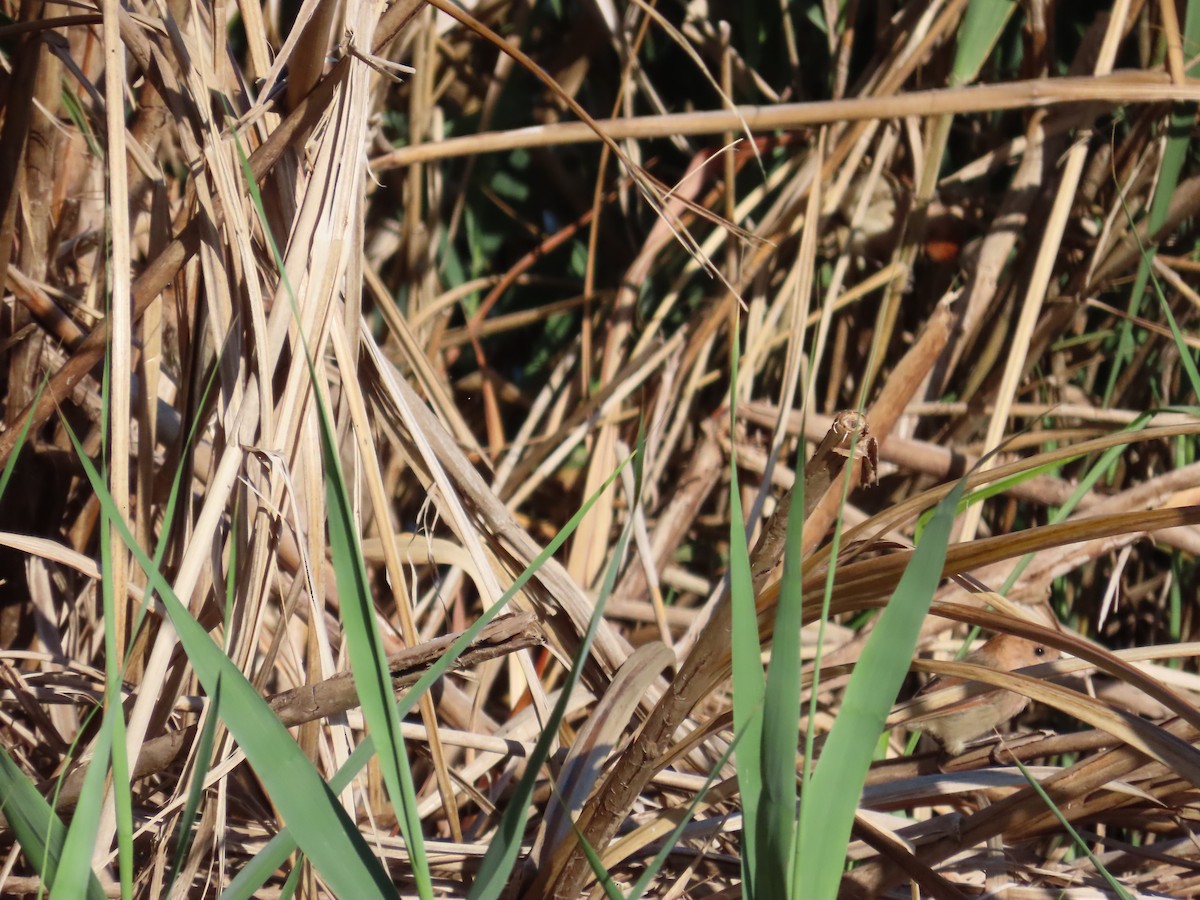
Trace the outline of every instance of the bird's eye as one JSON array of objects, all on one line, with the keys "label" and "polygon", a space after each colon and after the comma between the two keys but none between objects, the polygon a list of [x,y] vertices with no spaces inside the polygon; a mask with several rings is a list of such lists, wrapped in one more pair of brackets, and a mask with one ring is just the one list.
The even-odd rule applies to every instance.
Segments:
[{"label": "bird's eye", "polygon": [[1044,655],[1046,651],[1044,647],[1038,646],[1040,647],[1036,647],[1034,651],[1035,655],[1040,657]]}]

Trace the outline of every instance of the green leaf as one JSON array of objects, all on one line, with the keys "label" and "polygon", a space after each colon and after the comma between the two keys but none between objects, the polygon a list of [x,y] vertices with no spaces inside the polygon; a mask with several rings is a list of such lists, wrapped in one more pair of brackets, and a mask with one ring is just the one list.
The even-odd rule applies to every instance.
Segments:
[{"label": "green leaf", "polygon": [[820,900],[836,898],[853,820],[874,747],[908,670],[920,629],[941,576],[956,508],[966,483],[962,481],[940,502],[890,600],[868,640],[845,693],[841,709],[818,762],[812,779],[806,786],[801,800],[806,814],[802,820],[797,861],[798,883],[804,885],[805,896]]},{"label": "green leaf", "polygon": [[[331,557],[340,594],[342,623],[355,684],[369,733],[375,737],[380,768],[404,838],[419,896],[424,900],[432,900],[433,888],[426,857],[415,788],[408,763],[395,704],[385,650],[377,627],[364,559],[358,541],[353,508],[340,464],[330,410],[322,390],[310,348],[302,339],[301,343],[315,395],[323,458],[326,474],[328,525]],[[288,282],[284,262],[269,227],[260,192],[240,143],[236,143],[246,182],[298,323],[299,316],[294,293]]]},{"label": "green leaf", "polygon": [[186,802],[177,825],[176,847],[168,885],[173,886],[184,866],[192,841],[192,826],[196,819],[203,794],[208,762],[212,757],[212,750],[215,740],[220,708],[220,684],[218,679],[217,689],[210,698],[210,704],[199,735],[195,757],[198,763],[195,767]]},{"label": "green leaf", "polygon": [[[104,612],[106,678],[105,707],[102,722],[63,847],[62,861],[51,892],[51,897],[70,900],[83,892],[89,879],[93,878],[92,861],[105,794],[106,780],[112,755],[116,722],[124,723],[120,691],[121,669],[116,631],[116,602],[111,579],[103,576],[101,583]],[[101,571],[106,575],[111,572],[112,561],[110,520],[105,510],[100,517]],[[114,777],[114,794],[129,794],[129,780],[122,784]]]},{"label": "green leaf", "polygon": [[105,786],[112,746],[114,712],[110,709],[106,709],[92,757],[87,764],[87,769],[73,817],[62,846],[62,857],[51,891],[51,900],[71,900],[85,892],[89,883],[95,880],[91,862],[105,791]]},{"label": "green leaf", "polygon": [[[386,653],[378,628],[365,563],[357,537],[354,514],[338,457],[328,410],[318,389],[320,431],[326,474],[328,526],[331,556],[340,598],[341,619],[355,685],[369,733],[374,736],[381,772],[399,821],[419,895],[425,900],[432,900],[433,887],[425,852],[416,792],[408,762],[395,703]],[[314,388],[318,388],[315,372],[312,372]]]},{"label": "green leaf", "polygon": [[[702,788],[695,796],[687,807],[686,814],[680,816],[680,820],[671,833],[667,835],[660,849],[631,889],[627,900],[639,900],[648,889],[670,854],[674,850],[689,822],[694,816],[696,810],[705,799],[709,789],[740,743],[746,733],[735,731],[734,738],[711,770]],[[744,896],[749,896],[744,889]]]},{"label": "green leaf", "polygon": [[[744,514],[740,499],[736,449],[731,447],[730,470],[730,570],[732,703],[735,733],[741,736],[741,749],[735,758],[743,816],[742,872],[745,897],[758,897],[758,846],[760,827],[759,805],[763,788],[762,751],[765,680],[761,662],[762,654]],[[732,348],[731,383],[737,384],[737,343]],[[736,433],[736,404],[731,404],[731,433]]]},{"label": "green leaf", "polygon": [[[10,757],[4,748],[0,745],[0,809],[22,850],[45,884],[52,885],[56,879],[67,831],[65,826],[31,781]],[[84,895],[90,900],[104,900],[105,892],[89,868]]]},{"label": "green leaf", "polygon": [[991,54],[1008,20],[1017,6],[1015,0],[971,0],[965,13],[957,37],[956,53],[948,85],[954,87],[970,83],[976,79],[983,65]]},{"label": "green leaf", "polygon": [[[606,573],[589,626],[560,690],[558,699],[527,762],[524,774],[518,783],[501,818],[498,830],[483,859],[468,895],[468,900],[496,900],[504,890],[520,850],[531,797],[542,767],[548,757],[553,740],[565,715],[571,695],[580,678],[595,636],[603,619],[604,606],[614,587],[634,521],[632,516],[622,532]],[[630,460],[625,459],[605,484],[612,481]],[[640,440],[635,456],[641,458],[642,444]]]},{"label": "green leaf", "polygon": [[[1196,103],[1177,104],[1169,120],[1168,135],[1153,196],[1147,216],[1147,235],[1153,235],[1164,223],[1191,145]],[[1136,318],[1140,312],[1146,286],[1151,275],[1152,260],[1157,250],[1152,246],[1142,248],[1142,256],[1131,291],[1126,314],[1121,318],[1117,345],[1105,390],[1103,405],[1107,408],[1123,367],[1132,357],[1135,343],[1133,332]],[[1200,40],[1200,0],[1188,0],[1182,36],[1185,59],[1194,59]]]},{"label": "green leaf", "polygon": [[[569,538],[586,515],[623,469],[624,462],[586,502],[515,580],[508,590],[453,642],[451,646],[396,703],[398,715],[403,718],[414,708],[422,695],[436,683],[471,644],[482,630],[508,603]],[[222,894],[222,900],[250,900],[297,848],[297,841],[286,826],[237,875]],[[369,734],[328,783],[334,792],[342,791],[367,763],[374,751],[372,738]]]},{"label": "green leaf", "polygon": [[175,595],[169,583],[139,545],[120,517],[101,477],[64,421],[91,487],[160,598],[190,662],[206,692],[212,697],[221,692],[224,721],[301,847],[336,894],[343,897],[396,896],[396,891],[389,877],[327,783],[320,776],[262,697]]},{"label": "green leaf", "polygon": [[[799,465],[788,517],[783,569],[776,611],[771,656],[767,674],[763,718],[762,748],[763,789],[758,825],[760,882],[755,895],[761,898],[792,896],[792,878],[796,825],[796,763],[800,708],[801,665],[800,636],[803,623],[802,550],[805,506],[803,469]],[[751,622],[757,628],[757,615]]]}]

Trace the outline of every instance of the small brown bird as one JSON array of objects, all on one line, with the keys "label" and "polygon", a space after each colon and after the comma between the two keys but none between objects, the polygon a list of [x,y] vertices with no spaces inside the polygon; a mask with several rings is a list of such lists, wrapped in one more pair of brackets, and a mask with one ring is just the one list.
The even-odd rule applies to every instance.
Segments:
[{"label": "small brown bird", "polygon": [[[925,732],[936,739],[951,756],[960,754],[968,742],[1011,720],[1029,704],[1029,698],[1010,691],[992,690],[926,713],[906,723],[907,727]],[[1059,659],[1062,654],[1056,648],[1007,634],[999,634],[965,657],[963,661],[1002,670],[1009,671]],[[926,685],[918,696],[963,683],[964,679],[936,677]]]}]

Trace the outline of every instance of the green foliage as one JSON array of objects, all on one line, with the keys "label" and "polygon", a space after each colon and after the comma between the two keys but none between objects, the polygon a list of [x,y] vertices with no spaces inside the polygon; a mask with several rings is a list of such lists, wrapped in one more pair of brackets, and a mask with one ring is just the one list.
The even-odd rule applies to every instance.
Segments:
[{"label": "green foliage", "polygon": [[390,879],[337,799],[263,698],[177,598],[171,586],[125,526],[104,483],[77,441],[74,445],[91,487],[164,605],[196,675],[210,697],[222,696],[223,719],[259,778],[289,824],[300,845],[340,896],[394,896]]},{"label": "green foliage", "polygon": [[[632,519],[622,532],[607,569],[591,621],[560,690],[558,699],[527,762],[526,770],[501,817],[499,829],[481,863],[468,895],[468,900],[497,900],[504,891],[521,847],[531,797],[542,767],[548,757],[553,741],[564,716],[574,688],[578,683],[592,643],[603,620],[604,605],[613,590],[632,531]],[[617,477],[629,460],[625,460],[610,477],[605,487]],[[644,454],[644,441],[639,441],[639,460]],[[598,858],[593,857],[593,865],[602,872]],[[640,465],[638,479],[640,484]]]},{"label": "green foliage", "polygon": [[[740,737],[741,749],[736,758],[743,816],[742,861],[743,891],[749,899],[759,896],[760,860],[764,859],[759,843],[764,817],[760,816],[760,805],[763,801],[763,723],[766,683],[761,664],[761,647],[744,518],[741,502],[735,449],[730,458],[730,547],[729,556],[730,602],[732,606],[732,647],[733,717],[735,731]],[[736,349],[731,358],[735,384],[738,361]],[[736,423],[736,413],[731,409],[731,429]],[[794,733],[789,738],[789,744],[794,747]]]},{"label": "green foliage", "polygon": [[[1195,103],[1180,104],[1171,117],[1158,180],[1147,216],[1147,223],[1151,234],[1155,233],[1164,223],[1187,157],[1192,148],[1192,130],[1196,113]],[[1142,249],[1142,256],[1128,300],[1127,317],[1121,320],[1113,364],[1110,368],[1104,398],[1106,406],[1109,402],[1123,368],[1132,357],[1135,345],[1134,320],[1139,315],[1146,286],[1151,274],[1152,261],[1156,250],[1152,247]],[[1184,56],[1195,66],[1195,48],[1200,47],[1200,0],[1188,0],[1182,39],[1186,48],[1194,48]],[[1184,359],[1191,359],[1185,353]]]},{"label": "green foliage", "polygon": [[889,602],[868,639],[842,700],[841,710],[802,797],[796,885],[803,885],[806,898],[836,898],[854,815],[876,742],[910,665],[919,631],[939,582],[957,506],[965,487],[961,481],[940,503]]},{"label": "green foliage", "polygon": [[[4,748],[0,746],[0,808],[27,858],[46,884],[54,886],[63,857],[67,829],[34,785],[15,763]],[[85,896],[90,900],[102,900],[105,896],[103,889],[88,866],[86,873],[86,888],[74,896]],[[77,885],[72,885],[72,890],[78,890]]]}]

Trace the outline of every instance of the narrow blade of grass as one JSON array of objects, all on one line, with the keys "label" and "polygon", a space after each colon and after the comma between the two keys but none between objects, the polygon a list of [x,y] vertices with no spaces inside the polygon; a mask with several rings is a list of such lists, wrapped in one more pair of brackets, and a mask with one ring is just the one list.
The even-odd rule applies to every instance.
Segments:
[{"label": "narrow blade of grass", "polygon": [[[793,846],[796,827],[796,763],[800,708],[802,601],[802,552],[805,502],[803,478],[797,478],[788,518],[783,570],[775,621],[774,639],[766,679],[762,723],[761,753],[762,763],[762,795],[757,826],[758,880],[756,896],[763,899],[790,896],[794,853]],[[749,621],[757,629],[757,616]]]},{"label": "narrow blade of grass", "polygon": [[[663,845],[630,890],[627,900],[639,900],[649,888],[653,880],[680,839],[686,827],[694,816],[695,811],[704,800],[709,789],[741,742],[746,733],[735,731],[734,738],[711,770],[702,788],[687,806],[686,814],[680,817],[680,821],[664,840]],[[749,896],[743,884],[743,896]]]},{"label": "narrow blade of grass", "polygon": [[[1155,234],[1165,220],[1181,174],[1192,145],[1192,133],[1195,117],[1195,103],[1179,104],[1170,117],[1167,138],[1153,196],[1147,216],[1148,234]],[[1127,315],[1120,320],[1115,357],[1104,392],[1104,406],[1108,406],[1124,366],[1132,357],[1134,350],[1133,328],[1142,303],[1146,286],[1151,275],[1152,261],[1157,249],[1153,247],[1143,247],[1139,264],[1129,299]],[[1194,59],[1196,47],[1200,42],[1200,0],[1188,0],[1182,37],[1186,59]],[[1137,230],[1131,227],[1131,233],[1137,235]]]},{"label": "narrow blade of grass", "polygon": [[[96,839],[112,748],[114,709],[108,708],[105,713],[92,758],[87,762],[87,770],[80,796],[62,846],[62,857],[51,891],[51,900],[70,900],[85,893],[89,882],[95,879],[91,861]],[[122,709],[118,704],[116,715]]]},{"label": "narrow blade of grass", "polygon": [[[499,828],[486,853],[468,895],[468,900],[496,900],[505,889],[518,855],[533,791],[542,766],[548,757],[553,739],[566,712],[571,695],[580,678],[592,643],[602,621],[605,603],[614,588],[620,565],[632,533],[633,521],[632,516],[621,534],[606,573],[589,626],[561,688],[559,697],[548,721],[542,724],[542,733],[529,757],[525,770],[501,818]],[[640,440],[635,456],[640,458],[643,444]],[[637,484],[641,484],[639,465]],[[627,461],[620,463],[619,472],[624,466]]]},{"label": "narrow blade of grass", "polygon": [[940,579],[957,504],[966,486],[961,480],[938,506],[891,599],[868,640],[844,696],[842,708],[802,798],[802,804],[821,813],[802,820],[796,864],[797,884],[804,885],[805,896],[820,900],[837,896],[852,824],[874,748],[909,666],[919,632]]},{"label": "narrow blade of grass", "polygon": [[339,462],[328,412],[322,401],[319,418],[323,452],[325,458],[330,551],[341,600],[341,619],[356,688],[369,733],[374,735],[381,771],[399,821],[419,894],[425,900],[432,900],[433,887],[425,852],[416,792],[407,758],[392,688],[386,653],[378,628],[365,564],[355,527],[355,519],[346,483]]},{"label": "narrow blade of grass", "polygon": [[949,81],[954,86],[966,84],[975,80],[984,63],[991,54],[1008,20],[1017,6],[1015,0],[971,0],[965,13],[957,37],[956,53]]},{"label": "narrow blade of grass", "polygon": [[[67,833],[66,827],[32,782],[10,757],[4,748],[0,745],[0,808],[25,855],[45,884],[53,884],[57,876]],[[85,889],[75,896],[85,896],[90,900],[104,900],[105,892],[88,867]]]},{"label": "narrow blade of grass", "polygon": [[195,767],[186,802],[177,825],[177,840],[168,885],[173,886],[183,869],[192,841],[192,826],[197,817],[207,772],[207,761],[211,759],[220,709],[220,684],[218,679],[217,689],[210,699],[210,707],[201,729],[195,757],[199,762]]},{"label": "narrow blade of grass", "polygon": [[[421,696],[433,686],[471,644],[482,630],[533,577],[541,566],[562,547],[594,505],[624,469],[627,460],[622,462],[612,474],[514,581],[501,597],[486,610],[480,618],[462,633],[451,646],[396,703],[398,716],[404,717],[415,708]],[[222,895],[222,900],[249,900],[297,848],[297,840],[286,826],[233,879]],[[374,751],[373,739],[368,735],[330,780],[330,789],[339,794],[367,763]]]},{"label": "narrow blade of grass", "polygon": [[[120,658],[115,627],[115,600],[110,580],[106,577],[101,579],[101,591],[105,613],[104,621],[106,658],[106,702],[101,726],[86,773],[78,802],[64,841],[62,862],[52,888],[51,897],[67,899],[81,895],[89,879],[93,877],[92,861],[114,742],[115,720],[123,721],[124,709],[121,703],[120,688]],[[112,558],[110,521],[102,514],[100,532],[102,572],[109,572]],[[129,795],[128,781],[122,786],[114,776],[114,790]],[[129,889],[123,885],[123,894]]]},{"label": "narrow blade of grass", "polygon": [[224,707],[223,719],[307,855],[337,894],[346,897],[393,896],[397,893],[387,874],[336,797],[257,691],[177,598],[174,591],[120,519],[104,482],[64,421],[92,489],[166,607],[171,622],[206,693],[214,697],[220,688]]},{"label": "narrow blade of grass", "polygon": [[[731,644],[732,699],[735,734],[741,735],[741,750],[735,758],[743,816],[742,875],[746,898],[756,897],[760,797],[763,787],[761,755],[765,686],[750,557],[740,496],[736,448],[732,447],[730,461],[730,601],[732,608]],[[731,383],[737,384],[737,348],[735,343],[732,359]],[[736,405],[731,404],[731,433],[736,433]]]},{"label": "narrow blade of grass", "polygon": [[1095,869],[1114,891],[1119,900],[1133,900],[1133,896],[1115,877],[1095,854],[1088,843],[1077,831],[1026,765],[1014,754],[1011,758],[1029,784],[1045,803],[1052,813],[1058,820],[1075,845],[1078,851],[1090,861]]},{"label": "narrow blade of grass", "polygon": [[[20,454],[20,450],[25,444],[32,422],[32,413],[24,420],[13,451],[9,457],[0,476],[0,498],[4,495]],[[37,404],[49,381],[48,374],[42,380],[31,406],[31,411]]]},{"label": "narrow blade of grass", "polygon": [[[358,540],[353,507],[340,463],[329,406],[316,371],[313,355],[301,330],[300,341],[315,394],[326,480],[326,498],[330,554],[341,599],[341,618],[349,659],[368,732],[375,737],[380,769],[410,857],[412,874],[421,900],[432,900],[433,886],[426,857],[415,788],[396,711],[383,642],[378,631],[365,563]],[[300,317],[294,292],[288,280],[283,257],[271,231],[262,196],[240,142],[235,142],[246,184],[298,324]]]}]

